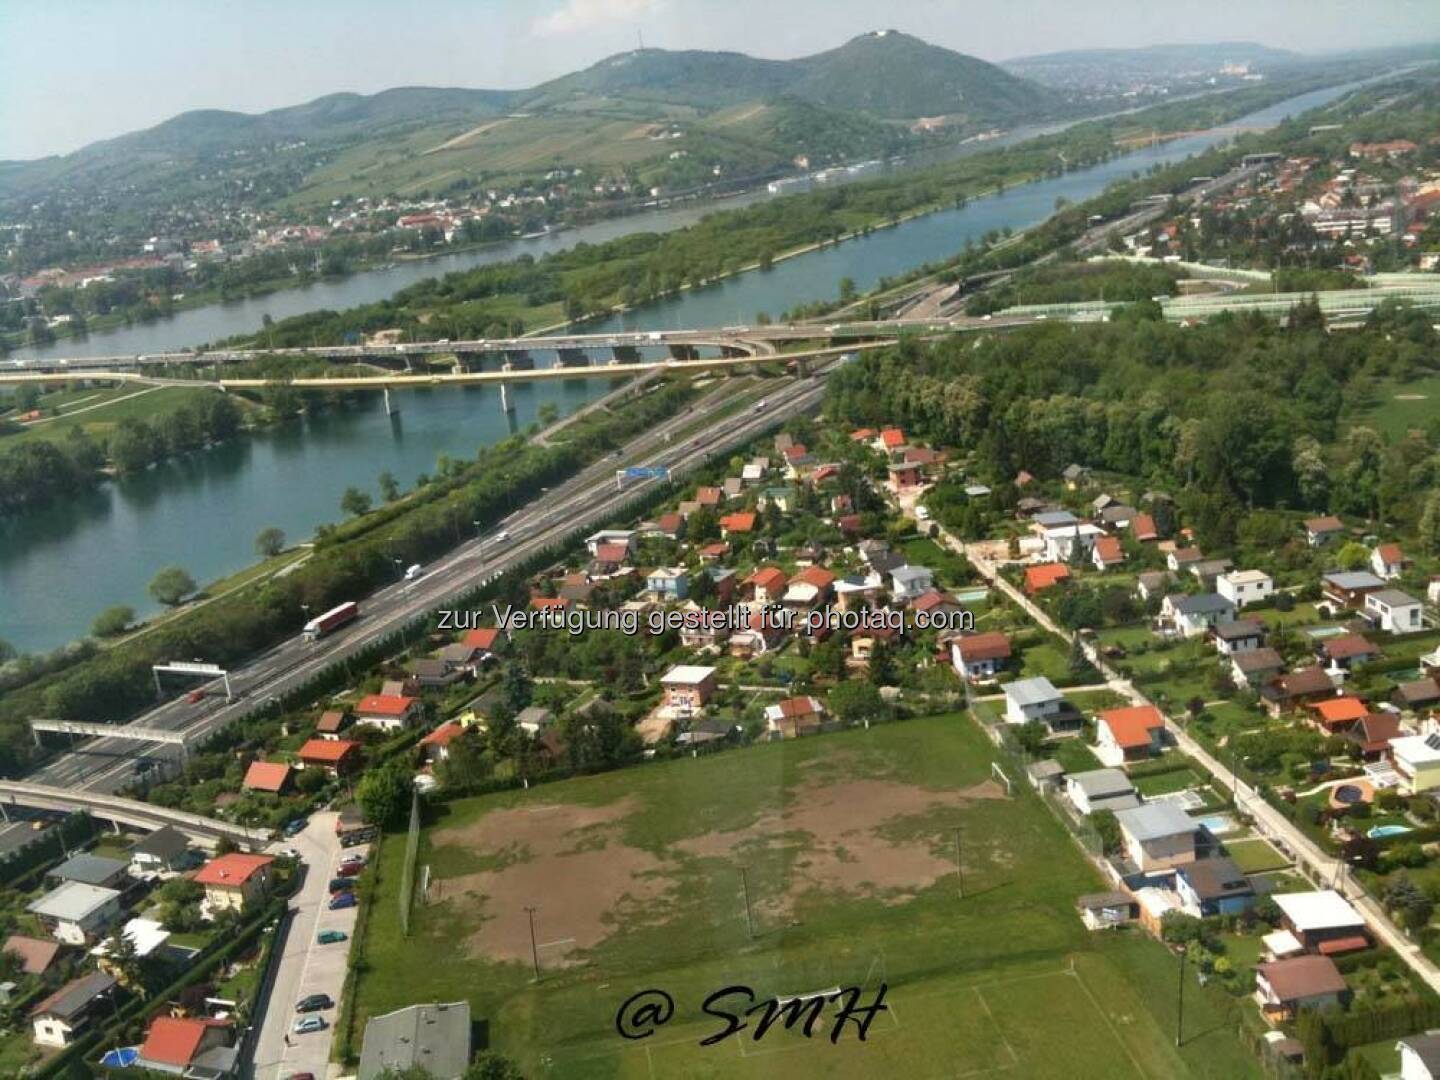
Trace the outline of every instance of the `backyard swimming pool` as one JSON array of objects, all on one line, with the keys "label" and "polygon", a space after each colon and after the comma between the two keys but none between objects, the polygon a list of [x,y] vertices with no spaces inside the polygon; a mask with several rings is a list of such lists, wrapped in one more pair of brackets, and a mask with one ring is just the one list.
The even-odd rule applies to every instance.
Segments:
[{"label": "backyard swimming pool", "polygon": [[1380,839],[1405,834],[1413,830],[1409,826],[1394,824],[1374,826],[1368,830],[1366,835],[1372,839]]},{"label": "backyard swimming pool", "polygon": [[1196,819],[1212,834],[1218,836],[1239,830],[1239,823],[1230,814],[1214,814]]},{"label": "backyard swimming pool", "polygon": [[1347,633],[1346,627],[1341,626],[1318,626],[1305,628],[1304,633],[1313,639],[1319,640],[1334,637]]}]

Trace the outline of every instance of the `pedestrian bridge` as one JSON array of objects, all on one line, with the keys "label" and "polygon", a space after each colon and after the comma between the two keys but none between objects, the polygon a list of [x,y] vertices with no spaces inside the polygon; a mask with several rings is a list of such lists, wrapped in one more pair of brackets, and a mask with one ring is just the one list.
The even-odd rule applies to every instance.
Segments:
[{"label": "pedestrian bridge", "polygon": [[64,812],[84,811],[96,818],[135,828],[153,831],[168,825],[198,841],[212,845],[221,838],[227,838],[243,849],[258,850],[267,845],[272,838],[270,831],[222,821],[183,811],[158,806],[119,796],[71,788],[62,788],[26,781],[0,780],[0,805]]}]

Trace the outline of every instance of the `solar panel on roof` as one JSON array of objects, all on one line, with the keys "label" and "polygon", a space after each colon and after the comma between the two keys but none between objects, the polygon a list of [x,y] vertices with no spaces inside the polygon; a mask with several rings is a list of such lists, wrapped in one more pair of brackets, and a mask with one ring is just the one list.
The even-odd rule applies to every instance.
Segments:
[{"label": "solar panel on roof", "polygon": [[1430,749],[1440,751],[1440,733],[1431,733],[1425,737],[1425,743]]}]

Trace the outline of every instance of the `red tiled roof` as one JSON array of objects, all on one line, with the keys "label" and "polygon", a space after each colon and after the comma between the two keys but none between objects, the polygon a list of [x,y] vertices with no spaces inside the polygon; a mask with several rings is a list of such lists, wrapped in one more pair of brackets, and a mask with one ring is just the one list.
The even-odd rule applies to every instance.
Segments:
[{"label": "red tiled roof", "polygon": [[414,705],[416,699],[408,696],[379,694],[370,694],[361,699],[356,709],[358,715],[401,716]]},{"label": "red tiled roof", "polygon": [[1369,710],[1359,698],[1351,696],[1342,696],[1323,700],[1310,705],[1326,725],[1359,720],[1366,716]]},{"label": "red tiled roof", "polygon": [[1094,543],[1094,550],[1102,563],[1112,563],[1122,561],[1125,557],[1120,540],[1114,536],[1099,536]]},{"label": "red tiled roof", "polygon": [[1382,562],[1386,564],[1398,564],[1404,561],[1402,549],[1398,544],[1390,543],[1381,545],[1375,550]]},{"label": "red tiled roof", "polygon": [[854,441],[863,441],[871,439],[876,435],[876,431],[872,428],[864,427],[851,432],[850,437]]},{"label": "red tiled roof", "polygon": [[336,764],[358,749],[360,744],[349,740],[333,740],[311,739],[301,746],[298,755],[302,762],[313,762],[321,764]]},{"label": "red tiled roof", "polygon": [[161,1016],[152,1021],[140,1051],[140,1057],[148,1061],[178,1066],[189,1066],[199,1051],[207,1030],[216,1027],[230,1027],[227,1022],[212,1019],[180,1018]]},{"label": "red tiled roof", "polygon": [[971,662],[1010,657],[1012,652],[1010,640],[1006,634],[994,631],[961,636],[957,643],[962,659],[966,662]]},{"label": "red tiled roof", "polygon": [[1307,530],[1313,533],[1339,531],[1345,527],[1338,517],[1330,515],[1305,520],[1304,524]]},{"label": "red tiled roof", "polygon": [[43,940],[20,935],[10,935],[0,952],[14,953],[21,958],[23,973],[35,975],[43,974],[53,962],[61,947],[60,942]]},{"label": "red tiled roof", "polygon": [[537,610],[562,610],[569,607],[570,601],[563,597],[550,597],[536,596],[531,599],[531,607]]},{"label": "red tiled roof", "polygon": [[247,789],[276,793],[280,792],[288,781],[291,771],[291,766],[282,762],[271,762],[255,761],[249,767],[244,778],[242,786]]},{"label": "red tiled roof", "polygon": [[1135,706],[1104,711],[1099,714],[1099,720],[1108,727],[1117,745],[1123,748],[1133,748],[1149,745],[1152,740],[1151,731],[1164,727],[1164,720],[1158,709],[1153,706]]},{"label": "red tiled roof", "polygon": [[468,647],[487,651],[493,649],[500,634],[499,628],[477,628],[467,632],[462,640],[462,644]]},{"label": "red tiled roof", "polygon": [[1051,587],[1071,577],[1068,565],[1057,563],[1028,567],[1025,572],[1025,588],[1027,592],[1038,592]]},{"label": "red tiled roof", "polygon": [[720,504],[724,497],[722,490],[718,487],[708,486],[702,486],[697,489],[696,500],[700,505],[712,507]]},{"label": "red tiled roof", "polygon": [[811,565],[800,570],[795,576],[790,579],[790,584],[800,583],[811,585],[821,590],[831,587],[835,579],[835,575],[822,567]]},{"label": "red tiled roof", "polygon": [[955,604],[954,598],[947,593],[937,588],[931,588],[912,600],[910,606],[912,610],[919,612],[925,612],[943,604]]},{"label": "red tiled roof", "polygon": [[1363,934],[1319,942],[1317,949],[1323,956],[1328,956],[1365,949],[1369,947],[1368,939]]},{"label": "red tiled roof", "polygon": [[896,428],[885,428],[880,433],[880,438],[884,446],[888,448],[896,448],[903,445],[905,441],[905,437],[902,429]]},{"label": "red tiled roof", "polygon": [[420,745],[425,746],[435,745],[440,746],[448,746],[450,742],[463,735],[466,729],[457,722],[452,720],[447,722],[420,740]]},{"label": "red tiled roof", "polygon": [[1362,635],[1353,633],[1326,640],[1322,644],[1322,648],[1326,655],[1335,659],[1344,659],[1376,654],[1379,650]]},{"label": "red tiled roof", "polygon": [[776,704],[783,718],[791,718],[809,715],[813,713],[818,714],[823,708],[817,700],[808,696],[785,699]]},{"label": "red tiled roof", "polygon": [[274,862],[271,856],[241,853],[231,853],[216,857],[195,873],[193,880],[202,885],[242,885],[258,872]]},{"label": "red tiled roof", "polygon": [[657,527],[663,532],[671,533],[676,532],[680,529],[683,524],[684,519],[678,512],[671,512],[658,516],[656,523]]},{"label": "red tiled roof", "polygon": [[628,545],[621,543],[603,543],[596,546],[596,559],[602,562],[617,563],[624,563],[629,557],[630,551]]},{"label": "red tiled roof", "polygon": [[321,715],[316,724],[316,731],[324,733],[337,733],[344,728],[345,713],[335,710],[327,710]]},{"label": "red tiled roof", "polygon": [[720,520],[719,525],[726,531],[743,533],[753,531],[756,519],[756,515],[752,512],[740,512],[724,516]]},{"label": "red tiled roof", "polygon": [[785,587],[787,579],[783,571],[776,567],[771,566],[759,568],[746,579],[746,583],[764,589],[769,593],[773,593]]}]

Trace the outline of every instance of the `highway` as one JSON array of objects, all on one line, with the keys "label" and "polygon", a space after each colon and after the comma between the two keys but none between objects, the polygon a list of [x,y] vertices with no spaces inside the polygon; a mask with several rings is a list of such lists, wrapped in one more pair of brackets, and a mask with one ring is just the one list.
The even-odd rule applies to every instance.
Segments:
[{"label": "highway", "polygon": [[[687,473],[710,457],[742,444],[781,419],[815,407],[823,394],[824,379],[787,377],[775,380],[763,412],[746,411],[717,420],[690,434],[686,430],[734,393],[734,387],[722,382],[693,405],[630,443],[618,455],[604,458],[515,511],[486,535],[468,540],[431,565],[417,582],[396,582],[360,600],[361,619],[313,643],[296,635],[229,673],[235,699],[225,704],[217,682],[209,687],[210,696],[193,703],[184,695],[163,703],[126,725],[182,732],[195,744],[303,683],[324,668],[344,660],[415,619],[581,529],[594,527],[660,480],[636,481],[617,492],[614,475],[617,468],[629,464],[664,464],[675,474]],[[135,759],[144,755],[171,769],[178,750],[116,736],[94,740],[57,756],[27,778],[34,782],[101,792],[113,792],[136,782]],[[24,823],[0,828],[0,851],[34,837]]]}]

